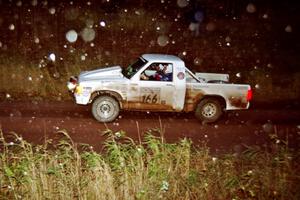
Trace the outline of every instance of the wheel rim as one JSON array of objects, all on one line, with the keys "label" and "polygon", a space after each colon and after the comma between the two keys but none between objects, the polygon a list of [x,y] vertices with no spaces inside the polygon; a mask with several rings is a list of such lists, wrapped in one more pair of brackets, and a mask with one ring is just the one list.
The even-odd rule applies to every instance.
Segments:
[{"label": "wheel rim", "polygon": [[211,103],[207,103],[203,108],[202,113],[203,116],[207,118],[211,118],[215,116],[217,112],[217,108],[215,104]]},{"label": "wheel rim", "polygon": [[114,106],[111,102],[107,101],[102,101],[98,106],[97,113],[101,118],[105,118],[106,119],[111,117],[114,113]]}]

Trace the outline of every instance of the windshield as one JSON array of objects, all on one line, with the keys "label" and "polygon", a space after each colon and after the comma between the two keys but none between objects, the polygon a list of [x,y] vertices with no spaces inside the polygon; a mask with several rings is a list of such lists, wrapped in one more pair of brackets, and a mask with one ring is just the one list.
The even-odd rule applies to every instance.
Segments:
[{"label": "windshield", "polygon": [[138,58],[138,60],[134,62],[134,63],[130,65],[125,69],[124,69],[122,73],[123,73],[123,75],[129,79],[138,71],[148,62],[146,60],[142,58]]}]

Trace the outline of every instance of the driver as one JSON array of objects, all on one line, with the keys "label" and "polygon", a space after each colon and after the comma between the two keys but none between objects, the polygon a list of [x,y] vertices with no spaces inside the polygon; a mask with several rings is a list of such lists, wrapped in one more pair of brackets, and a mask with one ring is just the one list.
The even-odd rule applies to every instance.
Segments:
[{"label": "driver", "polygon": [[167,73],[168,68],[168,64],[162,64],[162,66],[157,65],[156,68],[156,72],[154,76],[154,79],[158,81],[170,81],[172,80],[171,75],[172,77],[172,73]]},{"label": "driver", "polygon": [[168,64],[154,64],[150,67],[155,70],[155,73],[153,75],[149,76],[148,76],[144,73],[141,74],[140,77],[143,80],[147,80],[164,81],[172,81],[172,73],[167,73],[168,68]]}]

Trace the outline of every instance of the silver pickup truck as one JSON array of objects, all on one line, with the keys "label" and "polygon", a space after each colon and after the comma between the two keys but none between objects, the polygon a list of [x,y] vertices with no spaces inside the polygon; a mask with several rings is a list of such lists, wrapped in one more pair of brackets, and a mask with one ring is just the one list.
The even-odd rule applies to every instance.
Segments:
[{"label": "silver pickup truck", "polygon": [[250,101],[252,97],[252,91],[250,85],[238,84],[229,83],[229,74],[200,73],[192,73],[185,65],[184,61],[177,57],[172,55],[154,54],[144,54],[132,64],[126,68],[116,66],[89,71],[81,72],[78,77],[71,77],[67,86],[74,96],[77,104],[86,105],[92,103],[92,113],[96,120],[103,122],[110,122],[114,120],[118,117],[120,110],[158,111],[171,112],[194,112],[196,117],[205,122],[214,122],[219,119],[223,112],[227,110],[248,109]]}]

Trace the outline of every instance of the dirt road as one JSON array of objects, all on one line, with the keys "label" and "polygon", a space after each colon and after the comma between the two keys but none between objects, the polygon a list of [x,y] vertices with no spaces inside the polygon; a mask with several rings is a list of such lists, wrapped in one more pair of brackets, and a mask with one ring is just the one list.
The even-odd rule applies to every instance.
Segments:
[{"label": "dirt road", "polygon": [[76,143],[85,143],[91,145],[96,150],[100,150],[103,146],[103,142],[106,138],[101,133],[107,128],[116,131],[122,130],[126,131],[128,136],[136,140],[145,133],[148,129],[158,128],[162,129],[167,142],[173,142],[185,137],[190,138],[195,145],[206,144],[210,147],[212,152],[241,152],[245,147],[245,145],[258,145],[262,147],[274,141],[270,137],[271,134],[277,134],[280,139],[288,139],[289,145],[293,148],[298,149],[300,140],[300,110],[284,109],[279,110],[271,109],[252,109],[245,111],[241,111],[229,112],[217,123],[205,125],[196,120],[192,114],[157,113],[137,112],[123,112],[117,121],[106,124],[100,123],[94,120],[90,112],[90,107],[76,105],[72,102],[39,102],[35,101],[19,102],[12,102],[6,101],[0,103],[0,126],[6,137],[11,131],[21,135],[25,139],[34,143],[43,143],[46,138],[56,138],[58,130],[65,129]]}]

